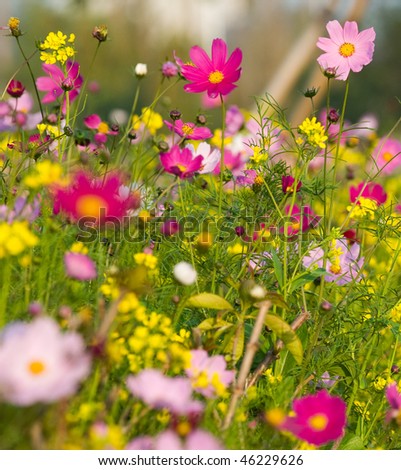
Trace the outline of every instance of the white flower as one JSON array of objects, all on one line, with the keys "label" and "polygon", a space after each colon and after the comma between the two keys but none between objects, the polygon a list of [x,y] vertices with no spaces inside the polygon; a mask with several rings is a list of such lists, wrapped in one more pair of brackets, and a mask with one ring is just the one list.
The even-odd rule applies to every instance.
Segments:
[{"label": "white flower", "polygon": [[263,286],[257,285],[255,285],[250,289],[249,294],[252,298],[257,299],[263,299],[266,295],[267,293]]},{"label": "white flower", "polygon": [[175,265],[173,269],[173,274],[176,280],[180,283],[184,285],[190,285],[196,282],[197,277],[197,273],[193,266],[186,262],[182,261]]},{"label": "white flower", "polygon": [[217,149],[211,150],[211,146],[205,142],[201,142],[198,146],[196,150],[192,144],[185,145],[193,154],[194,158],[199,155],[203,157],[202,167],[199,171],[200,174],[205,174],[213,172],[220,160],[221,152]]},{"label": "white flower", "polygon": [[147,75],[147,65],[142,63],[138,63],[135,67],[135,75],[138,77],[143,77]]}]

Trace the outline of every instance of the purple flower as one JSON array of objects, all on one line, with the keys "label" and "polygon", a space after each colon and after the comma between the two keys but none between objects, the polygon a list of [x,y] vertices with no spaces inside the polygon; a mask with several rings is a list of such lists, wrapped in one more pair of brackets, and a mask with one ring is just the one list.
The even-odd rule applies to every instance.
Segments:
[{"label": "purple flower", "polygon": [[167,62],[163,63],[161,70],[164,77],[170,78],[178,75],[178,68],[176,64],[170,61],[165,61]]},{"label": "purple flower", "polygon": [[[359,257],[360,253],[360,246],[357,242],[350,244],[346,238],[336,240],[330,248],[327,254],[326,271],[325,280],[328,282],[334,282],[339,285],[344,285],[360,279],[361,275],[361,269],[364,261],[364,257]],[[318,247],[311,250],[308,255],[303,257],[303,265],[308,268],[323,267],[324,252],[322,248]]]},{"label": "purple flower", "polygon": [[386,417],[386,421],[388,422],[394,419],[397,423],[397,424],[401,425],[401,394],[398,390],[397,384],[398,383],[394,382],[386,387],[386,397],[390,406],[390,410],[387,411]]}]

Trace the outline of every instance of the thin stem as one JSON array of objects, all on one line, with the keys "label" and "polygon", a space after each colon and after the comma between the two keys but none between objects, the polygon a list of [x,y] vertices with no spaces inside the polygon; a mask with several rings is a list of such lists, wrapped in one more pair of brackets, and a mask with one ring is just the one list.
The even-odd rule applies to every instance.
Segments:
[{"label": "thin stem", "polygon": [[36,84],[35,78],[28,58],[26,56],[24,51],[22,47],[18,35],[16,38],[18,46],[24,59],[29,71],[31,78],[32,79],[34,88],[41,114],[43,120],[44,114],[39,94]]}]

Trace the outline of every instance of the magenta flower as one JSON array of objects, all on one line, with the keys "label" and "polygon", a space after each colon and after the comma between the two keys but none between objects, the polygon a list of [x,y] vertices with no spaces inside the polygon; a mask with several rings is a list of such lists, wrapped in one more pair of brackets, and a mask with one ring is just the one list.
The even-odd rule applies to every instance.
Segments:
[{"label": "magenta flower", "polygon": [[175,175],[182,179],[190,178],[192,176],[201,169],[203,162],[203,158],[201,155],[194,157],[191,151],[187,148],[180,149],[179,145],[174,145],[169,152],[163,153],[160,154],[160,160],[162,165],[167,172]]},{"label": "magenta flower", "polygon": [[128,197],[121,197],[119,191],[122,184],[120,177],[117,173],[103,177],[95,178],[90,174],[83,171],[79,171],[74,175],[73,180],[68,187],[57,187],[54,191],[54,213],[63,212],[73,221],[77,221],[82,218],[91,218],[96,225],[103,224],[109,221],[121,220],[127,213],[131,209],[139,208],[139,199],[137,195],[130,194]]},{"label": "magenta flower", "polygon": [[280,425],[281,429],[292,432],[298,438],[304,440],[313,445],[320,446],[342,437],[346,423],[346,404],[341,398],[332,396],[325,390],[321,390],[314,395],[309,395],[300,399],[294,400],[293,405],[294,417],[287,417],[284,422]]},{"label": "magenta flower", "polygon": [[[327,255],[326,266],[327,273],[324,278],[328,282],[334,282],[338,285],[344,285],[360,279],[361,275],[361,270],[364,260],[360,255],[360,244],[355,242],[349,245],[347,238],[337,240],[330,248]],[[322,248],[318,247],[311,250],[302,260],[304,266],[308,268],[323,268],[323,264],[324,252]]]},{"label": "magenta flower", "polygon": [[[224,156],[224,168],[228,169],[236,176],[243,174],[243,170],[245,163],[245,161],[240,152],[234,153],[228,149],[225,149]],[[216,174],[220,174],[220,165],[217,165],[212,173]]]},{"label": "magenta flower", "polygon": [[373,57],[375,34],[374,28],[370,28],[359,32],[357,23],[353,21],[346,21],[343,29],[337,20],[327,22],[326,28],[331,38],[319,37],[316,46],[325,52],[316,59],[323,70],[332,69],[335,71],[335,78],[341,80],[347,80],[350,71],[357,72],[361,71],[363,67],[371,62]]},{"label": "magenta flower", "polygon": [[106,143],[107,139],[107,135],[117,135],[118,133],[117,131],[113,131],[106,122],[102,121],[99,115],[93,114],[84,118],[84,123],[88,128],[96,131],[94,138],[97,144],[102,144]]},{"label": "magenta flower", "polygon": [[173,131],[181,137],[192,140],[202,140],[210,138],[214,135],[209,128],[205,127],[199,127],[190,122],[184,123],[180,118],[173,123],[167,122],[169,121],[164,121],[165,125],[171,130]]},{"label": "magenta flower", "polygon": [[193,388],[204,396],[208,398],[214,397],[223,394],[229,384],[234,380],[235,372],[233,371],[226,370],[226,362],[223,356],[219,355],[209,357],[206,351],[200,349],[196,350],[192,350],[191,353],[190,365],[185,371],[187,375],[191,380]]},{"label": "magenta flower", "polygon": [[7,90],[6,90],[9,95],[14,98],[18,98],[21,97],[25,90],[25,88],[21,82],[17,80],[13,79],[8,83]]},{"label": "magenta flower", "polygon": [[387,175],[392,173],[396,170],[401,166],[401,142],[398,140],[390,138],[381,138],[373,150],[372,156],[378,169]]},{"label": "magenta flower", "polygon": [[67,252],[64,256],[64,262],[66,274],[71,278],[83,281],[91,280],[97,278],[96,264],[91,258],[84,254],[75,252]]},{"label": "magenta flower", "polygon": [[52,319],[47,317],[39,317],[28,323],[20,322],[8,325],[2,332],[0,336],[0,397],[7,402],[21,406],[27,406],[37,403],[50,403],[73,395],[77,390],[81,381],[87,377],[90,371],[90,358],[85,349],[85,345],[80,335],[72,332],[63,333],[56,322]]},{"label": "magenta flower", "polygon": [[298,180],[296,188],[294,188],[295,179],[290,175],[286,175],[282,177],[282,190],[285,194],[290,193],[294,193],[294,189],[298,193],[302,186],[302,182]]},{"label": "magenta flower", "polygon": [[386,387],[386,397],[390,406],[390,410],[387,411],[386,416],[386,421],[389,422],[394,419],[397,423],[397,424],[401,425],[401,394],[398,390],[397,383],[393,382]]},{"label": "magenta flower", "polygon": [[189,379],[181,377],[168,377],[158,370],[154,369],[145,369],[135,376],[129,376],[127,379],[127,386],[133,395],[137,397],[153,408],[160,409],[167,409],[174,414],[179,415],[198,414],[202,411],[203,406],[200,402],[192,400],[192,387]]},{"label": "magenta flower", "polygon": [[[42,101],[43,104],[47,104],[55,101],[65,93],[69,93],[69,101],[71,102],[75,100],[79,93],[83,80],[82,76],[79,73],[80,65],[76,62],[67,61],[66,66],[67,73],[66,74],[57,66],[53,64],[42,64],[42,69],[49,75],[46,77],[38,77],[36,83],[38,90],[47,92]],[[65,112],[66,106],[66,100],[64,99],[62,106],[63,113]]]},{"label": "magenta flower", "polygon": [[316,216],[313,211],[309,206],[303,206],[302,208],[297,205],[287,205],[284,209],[286,217],[289,219],[284,226],[280,228],[280,233],[283,233],[287,236],[292,236],[296,235],[301,231],[302,233],[314,227],[319,223],[320,217]]},{"label": "magenta flower", "polygon": [[161,68],[162,75],[167,78],[170,78],[178,75],[178,66],[174,63],[170,61],[165,61],[167,62],[164,62]]},{"label": "magenta flower", "polygon": [[362,182],[357,186],[350,186],[350,199],[353,204],[357,199],[360,205],[360,198],[370,199],[376,202],[377,205],[379,206],[385,203],[387,198],[387,195],[383,188],[380,184],[371,182],[367,183]]},{"label": "magenta flower", "polygon": [[240,78],[241,70],[240,66],[242,59],[242,52],[239,48],[235,49],[227,60],[227,44],[221,39],[214,39],[212,43],[212,53],[210,58],[204,50],[198,46],[191,47],[189,55],[192,62],[192,65],[182,65],[181,72],[185,79],[191,82],[184,86],[184,90],[190,93],[199,93],[207,91],[209,97],[214,98],[219,95],[226,95],[236,88],[235,82]]}]

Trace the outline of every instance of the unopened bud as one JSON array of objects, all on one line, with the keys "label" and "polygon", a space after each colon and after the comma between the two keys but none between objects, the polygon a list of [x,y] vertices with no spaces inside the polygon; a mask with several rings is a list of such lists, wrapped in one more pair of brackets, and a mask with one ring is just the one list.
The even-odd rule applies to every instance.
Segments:
[{"label": "unopened bud", "polygon": [[174,121],[180,119],[182,113],[179,110],[175,109],[170,111],[170,118]]},{"label": "unopened bud", "polygon": [[98,40],[99,42],[103,42],[106,41],[108,33],[108,29],[106,25],[101,25],[99,26],[95,26],[92,32],[92,36]]},{"label": "unopened bud", "polygon": [[304,96],[307,98],[313,98],[318,92],[319,88],[311,87],[312,88],[307,88],[305,92],[304,91]]},{"label": "unopened bud", "polygon": [[331,109],[330,109],[327,116],[327,120],[331,123],[337,123],[340,118],[340,116],[337,110],[333,108]]},{"label": "unopened bud", "polygon": [[142,78],[146,76],[147,74],[147,65],[142,63],[138,63],[135,67],[134,72],[137,78]]}]

